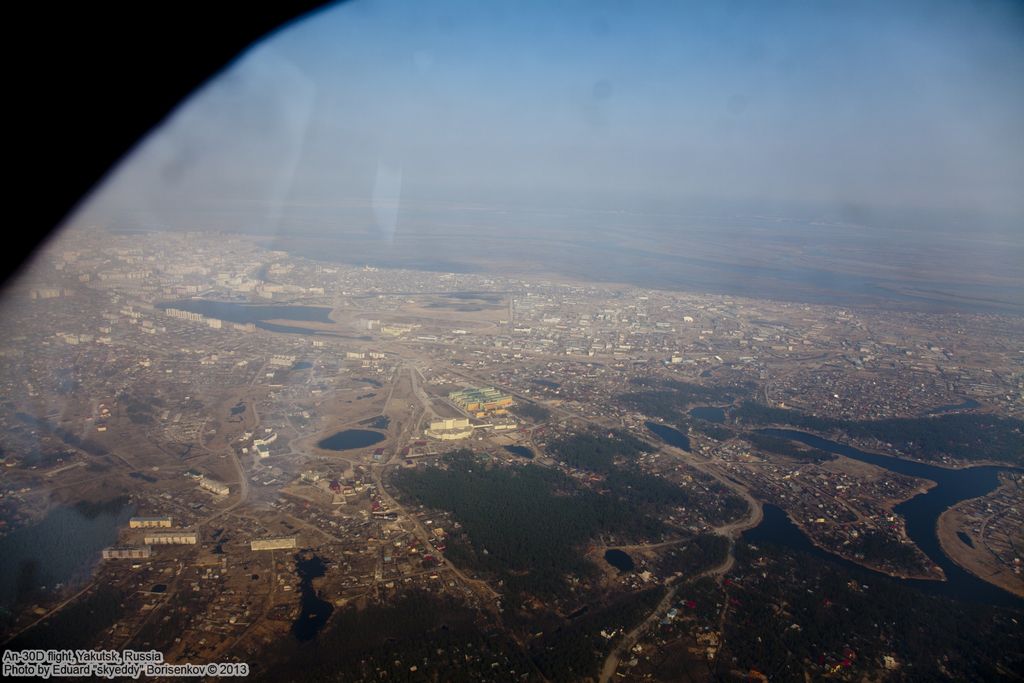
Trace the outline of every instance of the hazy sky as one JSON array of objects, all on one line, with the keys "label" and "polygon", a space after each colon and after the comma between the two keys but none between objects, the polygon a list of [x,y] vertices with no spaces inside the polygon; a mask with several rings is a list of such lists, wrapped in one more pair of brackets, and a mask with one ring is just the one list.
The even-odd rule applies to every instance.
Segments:
[{"label": "hazy sky", "polygon": [[120,166],[85,212],[85,218],[150,228],[194,219],[196,227],[259,228],[281,226],[300,211],[330,211],[372,203],[374,221],[394,224],[396,207],[431,201],[460,203],[638,205],[661,202],[680,206],[725,200],[779,205],[789,202],[955,210],[1024,222],[1024,2],[827,1],[579,2],[357,0],[318,12],[279,31],[244,55],[190,99]]}]

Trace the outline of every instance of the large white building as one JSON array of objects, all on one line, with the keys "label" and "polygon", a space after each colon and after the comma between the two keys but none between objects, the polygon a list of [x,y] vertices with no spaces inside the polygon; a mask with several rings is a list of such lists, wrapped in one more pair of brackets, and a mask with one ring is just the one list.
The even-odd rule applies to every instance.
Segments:
[{"label": "large white building", "polygon": [[297,538],[293,536],[289,537],[279,537],[251,540],[251,550],[256,551],[284,549],[293,549],[297,547]]},{"label": "large white building", "polygon": [[102,550],[102,559],[146,559],[150,557],[152,553],[151,546],[145,545],[146,546],[132,547],[128,546],[120,547],[116,546]]},{"label": "large white building", "polygon": [[200,487],[217,495],[228,495],[230,490],[226,484],[203,477],[199,482]]},{"label": "large white building", "polygon": [[173,532],[152,533],[144,536],[144,543],[148,545],[192,545],[197,543],[197,535],[195,532],[175,531]]},{"label": "large white building", "polygon": [[467,438],[473,434],[473,428],[469,422],[469,418],[452,418],[432,421],[429,426],[425,431],[426,435],[433,438],[441,440],[458,440]]},{"label": "large white building", "polygon": [[171,516],[160,516],[158,517],[133,517],[129,519],[129,528],[169,528],[173,526]]}]

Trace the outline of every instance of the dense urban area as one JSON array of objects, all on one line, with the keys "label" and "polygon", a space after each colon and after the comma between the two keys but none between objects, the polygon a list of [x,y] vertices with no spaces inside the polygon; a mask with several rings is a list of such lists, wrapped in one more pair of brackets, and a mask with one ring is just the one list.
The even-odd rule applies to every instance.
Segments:
[{"label": "dense urban area", "polygon": [[[1024,611],[1024,319],[1010,315],[822,305],[664,291],[554,279],[391,269],[320,262],[269,249],[260,238],[228,234],[118,233],[95,229],[66,232],[47,246],[5,292],[0,357],[2,627],[6,650],[39,647],[160,650],[168,662],[249,662],[253,676],[271,680],[665,680],[1020,680]],[[958,598],[941,587],[970,585]],[[912,521],[932,514],[922,533]]]}]

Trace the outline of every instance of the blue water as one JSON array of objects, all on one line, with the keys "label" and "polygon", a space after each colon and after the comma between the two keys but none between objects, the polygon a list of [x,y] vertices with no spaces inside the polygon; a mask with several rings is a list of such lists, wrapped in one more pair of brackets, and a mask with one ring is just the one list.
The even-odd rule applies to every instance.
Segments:
[{"label": "blue water", "polygon": [[336,433],[324,439],[317,443],[317,447],[324,449],[339,451],[368,447],[384,440],[385,436],[379,432],[367,430],[350,429]]},{"label": "blue water", "polygon": [[644,425],[659,438],[670,445],[688,451],[692,448],[688,436],[676,429],[659,423],[648,421]]},{"label": "blue water", "polygon": [[322,600],[318,595],[312,584],[312,579],[325,576],[326,566],[322,559],[315,555],[307,559],[303,559],[300,554],[296,559],[296,566],[300,579],[300,614],[292,626],[292,632],[298,641],[307,641],[315,638],[333,612],[333,607],[330,602]]},{"label": "blue water", "polygon": [[284,325],[266,322],[268,320],[291,320],[305,322],[331,323],[330,307],[276,304],[269,305],[219,301],[200,299],[186,299],[155,304],[158,309],[175,308],[230,322],[244,324],[252,323],[256,327],[267,331],[294,334],[325,336],[349,339],[369,339],[365,337],[356,337],[326,330],[320,330],[298,326]]},{"label": "blue water", "polygon": [[171,308],[197,313],[205,316],[237,323],[258,323],[265,320],[289,320],[309,322],[331,323],[329,316],[331,310],[329,307],[273,304],[268,305],[198,299],[187,299],[156,304],[160,310]]},{"label": "blue water", "polygon": [[533,451],[528,447],[512,445],[514,446],[504,446],[505,450],[514,455],[530,459],[534,457]]},{"label": "blue water", "polygon": [[972,410],[981,406],[981,404],[975,400],[971,399],[967,399],[961,403],[941,406],[935,408],[925,413],[928,415],[935,415],[963,410]]},{"label": "blue water", "polygon": [[[893,511],[905,519],[907,534],[916,545],[946,573],[947,581],[901,580],[925,591],[987,604],[1019,607],[1024,606],[1023,600],[970,574],[955,564],[942,550],[936,531],[939,516],[948,509],[961,501],[986,495],[998,487],[998,474],[1011,468],[992,466],[980,466],[954,470],[867,452],[804,432],[786,429],[765,429],[759,431],[773,436],[795,440],[813,447],[881,467],[894,472],[937,482],[935,487],[895,507]],[[794,547],[791,531],[779,529],[776,523],[761,524],[767,528],[750,537],[751,541],[760,534],[778,535],[778,542]],[[785,519],[803,539],[797,549],[805,550],[807,546],[814,547],[792,523]],[[839,561],[838,557],[815,548],[817,554]]]},{"label": "blue water", "polygon": [[633,560],[628,554],[621,550],[617,549],[609,549],[604,553],[604,558],[609,564],[623,572],[633,571],[635,564]]}]

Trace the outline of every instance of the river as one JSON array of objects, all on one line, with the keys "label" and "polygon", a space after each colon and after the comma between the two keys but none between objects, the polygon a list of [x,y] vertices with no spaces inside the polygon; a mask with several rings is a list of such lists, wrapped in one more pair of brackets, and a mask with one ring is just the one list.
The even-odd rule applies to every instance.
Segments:
[{"label": "river", "polygon": [[[787,429],[764,429],[758,431],[774,436],[798,441],[809,446],[871,464],[898,473],[934,481],[937,486],[896,506],[893,511],[905,518],[907,534],[916,545],[945,572],[947,581],[892,579],[927,592],[991,605],[1023,607],[1024,600],[980,579],[957,566],[942,550],[936,531],[939,515],[961,501],[986,495],[998,486],[998,474],[1012,468],[996,466],[981,466],[958,469],[950,469],[867,452],[808,433]],[[764,521],[756,528],[747,532],[744,537],[753,542],[771,541],[851,566],[860,566],[813,546],[800,530],[782,512],[781,519],[773,510],[782,511],[766,503]]]}]

